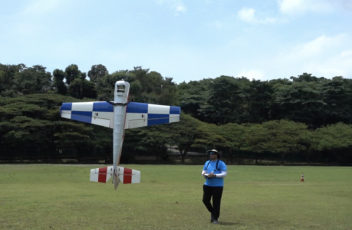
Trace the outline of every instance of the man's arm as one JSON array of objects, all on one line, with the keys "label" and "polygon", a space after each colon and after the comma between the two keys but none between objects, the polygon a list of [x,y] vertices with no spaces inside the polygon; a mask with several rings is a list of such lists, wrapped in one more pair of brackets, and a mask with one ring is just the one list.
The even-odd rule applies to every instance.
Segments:
[{"label": "man's arm", "polygon": [[218,178],[225,177],[226,175],[226,171],[223,172],[219,174],[209,173],[210,174],[206,173],[205,169],[204,171],[203,169],[202,174],[205,178]]},{"label": "man's arm", "polygon": [[202,172],[202,176],[206,177],[205,178],[209,176],[209,173],[208,175],[204,169]]},{"label": "man's arm", "polygon": [[208,175],[205,169],[206,169],[206,164],[209,162],[207,161],[206,161],[203,167],[202,174],[201,172],[202,176],[207,177],[208,177],[209,173]]},{"label": "man's arm", "polygon": [[222,160],[221,163],[220,167],[221,173],[215,175],[216,178],[222,178],[226,176],[227,174],[227,167],[226,165]]},{"label": "man's arm", "polygon": [[226,176],[227,174],[227,172],[225,171],[220,172],[222,173],[216,174],[215,173],[215,177],[218,178],[222,178]]}]

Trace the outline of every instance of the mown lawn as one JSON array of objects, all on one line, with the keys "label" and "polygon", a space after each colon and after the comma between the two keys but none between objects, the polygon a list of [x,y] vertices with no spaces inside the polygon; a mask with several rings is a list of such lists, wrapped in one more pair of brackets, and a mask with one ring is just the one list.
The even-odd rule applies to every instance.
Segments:
[{"label": "mown lawn", "polygon": [[[112,184],[89,183],[89,168],[100,167],[96,165],[0,165],[0,229],[166,229],[299,229],[352,229],[352,167],[306,167],[260,166],[228,166],[228,174],[226,178],[219,226],[210,224],[210,216],[201,202],[203,179],[200,174],[202,166],[150,165],[126,165],[142,171],[142,184],[120,185],[118,191],[114,190]],[[305,183],[298,182],[302,172],[305,176]]]}]

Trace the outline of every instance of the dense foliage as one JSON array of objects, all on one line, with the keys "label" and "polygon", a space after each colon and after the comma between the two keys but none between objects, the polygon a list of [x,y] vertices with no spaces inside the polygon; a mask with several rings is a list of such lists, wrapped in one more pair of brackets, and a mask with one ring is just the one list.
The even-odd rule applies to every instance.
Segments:
[{"label": "dense foliage", "polygon": [[95,162],[100,161],[111,162],[112,144],[112,133],[110,129],[80,123],[63,119],[59,115],[59,107],[63,101],[79,101],[112,100],[115,81],[122,79],[130,82],[131,86],[130,100],[151,103],[180,105],[183,111],[181,122],[164,126],[126,130],[122,161],[133,162],[136,156],[155,156],[158,161],[167,162],[170,148],[179,151],[180,159],[183,163],[190,151],[204,152],[210,148],[219,148],[230,163],[247,163],[249,158],[254,161],[298,162],[352,163],[352,80],[341,77],[336,77],[332,79],[318,78],[306,73],[289,79],[278,79],[267,81],[261,81],[223,76],[213,79],[206,79],[175,84],[171,78],[164,78],[160,73],[137,67],[132,70],[121,70],[110,74],[104,65],[93,65],[87,76],[79,70],[77,65],[71,64],[64,70],[56,69],[51,73],[41,66],[27,67],[23,64],[15,65],[0,65],[0,161],[22,161],[26,160],[48,162],[57,162],[74,159],[80,162]]},{"label": "dense foliage", "polygon": [[200,81],[192,81],[188,83],[181,83],[178,87],[180,98],[180,103],[184,111],[199,119],[210,123],[225,124],[230,122],[237,123],[258,123],[266,121],[283,119],[290,120],[307,124],[311,128],[315,128],[339,122],[343,122],[348,124],[352,124],[352,79],[345,79],[341,77],[334,77],[333,79],[319,78],[315,77],[310,74],[305,73],[297,77],[291,77],[291,80],[285,79],[279,79],[268,81],[251,81],[245,78],[235,78],[226,76],[222,76],[215,79],[207,79]]}]

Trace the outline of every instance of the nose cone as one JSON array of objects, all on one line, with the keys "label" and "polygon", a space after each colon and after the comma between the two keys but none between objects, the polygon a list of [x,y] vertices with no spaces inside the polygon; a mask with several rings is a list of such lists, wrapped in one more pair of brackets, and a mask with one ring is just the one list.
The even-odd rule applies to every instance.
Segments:
[{"label": "nose cone", "polygon": [[124,81],[117,81],[115,84],[114,101],[118,103],[127,103],[129,92],[130,84],[128,82]]}]

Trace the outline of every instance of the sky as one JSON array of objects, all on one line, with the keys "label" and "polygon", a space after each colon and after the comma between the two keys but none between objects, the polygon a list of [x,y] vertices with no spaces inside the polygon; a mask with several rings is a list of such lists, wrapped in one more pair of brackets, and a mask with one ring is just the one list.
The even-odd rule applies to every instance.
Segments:
[{"label": "sky", "polygon": [[0,0],[0,64],[24,64],[28,67],[39,64],[45,67],[51,72],[55,69],[64,69],[71,64],[77,64],[81,72],[88,72],[92,65],[103,64],[110,73],[121,70],[131,70],[137,66],[158,72],[164,77],[170,77],[177,83],[201,80],[205,78],[214,78],[224,75],[265,81],[266,80],[296,76],[306,72],[318,77],[332,78],[337,75],[352,79],[352,0],[133,0],[129,1],[115,0]]}]

